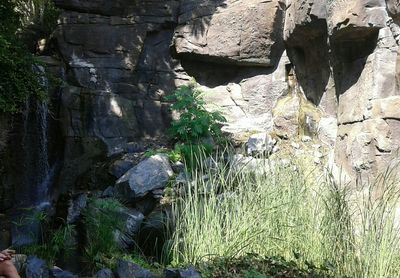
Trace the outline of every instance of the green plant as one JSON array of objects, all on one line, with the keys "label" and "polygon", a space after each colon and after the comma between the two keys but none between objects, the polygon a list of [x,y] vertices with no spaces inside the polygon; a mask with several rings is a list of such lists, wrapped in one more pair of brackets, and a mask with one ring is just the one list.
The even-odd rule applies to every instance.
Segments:
[{"label": "green plant", "polygon": [[60,12],[55,6],[53,1],[49,0],[14,0],[15,6],[16,11],[20,14],[22,27],[26,28],[30,26],[35,26],[38,32],[42,34],[47,36],[51,34],[54,30],[57,24],[57,20],[59,16]]},{"label": "green plant", "polygon": [[115,233],[117,230],[124,231],[124,224],[118,214],[124,207],[119,201],[112,199],[92,199],[83,214],[86,231],[86,237],[85,256],[87,261],[92,269],[100,269],[106,267],[114,267],[117,259],[122,255],[121,247],[117,243],[115,239]]},{"label": "green plant", "polygon": [[324,277],[331,277],[328,273],[328,269],[304,266],[299,265],[297,261],[293,260],[289,261],[282,257],[277,256],[271,257],[263,257],[256,254],[247,254],[240,257],[227,259],[225,258],[216,258],[199,266],[203,277],[224,278],[237,278],[241,277],[246,278],[258,278],[281,277],[289,278],[290,277],[296,278],[307,277],[323,278]]},{"label": "green plant", "polygon": [[38,257],[43,259],[51,266],[55,265],[57,260],[62,256],[66,256],[72,250],[73,246],[70,245],[72,239],[75,232],[75,225],[65,225],[55,230],[50,229],[46,231],[46,233],[42,235],[42,243],[38,244],[31,245],[24,248],[22,252],[28,255],[34,255]]},{"label": "green plant", "polygon": [[207,138],[210,136],[217,141],[222,138],[220,124],[226,121],[220,112],[210,112],[206,110],[204,101],[201,96],[201,91],[196,86],[194,82],[187,85],[179,87],[172,95],[168,97],[168,100],[173,101],[171,109],[180,115],[179,119],[173,122],[171,127],[169,130],[171,137],[185,144],[199,144],[202,140]]},{"label": "green plant", "polygon": [[[305,270],[323,270],[324,274],[336,277],[400,277],[400,228],[396,221],[399,204],[400,185],[394,171],[387,172],[375,182],[365,186],[370,190],[358,191],[349,186],[336,183],[334,179],[296,165],[296,171],[292,167],[270,166],[267,159],[257,165],[236,167],[231,163],[225,163],[226,157],[232,157],[231,153],[222,155],[223,161],[216,157],[217,164],[216,169],[211,169],[199,161],[200,167],[190,173],[193,181],[188,187],[185,195],[178,197],[173,206],[175,229],[171,251],[173,265],[204,264],[213,264],[214,259],[222,258],[228,262],[242,257],[249,253],[266,258],[282,257],[282,262],[295,261],[298,268]],[[246,268],[262,274],[266,273],[253,268]]]},{"label": "green plant", "polygon": [[1,70],[0,79],[0,112],[13,113],[20,112],[25,103],[31,96],[43,100],[45,97],[45,92],[40,80],[43,78],[43,73],[34,68],[35,61],[32,55],[27,51],[25,47],[20,41],[16,33],[21,26],[20,21],[20,14],[15,11],[15,4],[10,0],[4,0],[0,5],[0,66]]},{"label": "green plant", "polygon": [[145,158],[146,156],[147,158],[157,154],[166,154],[171,162],[177,162],[182,160],[182,155],[179,150],[175,146],[175,149],[171,150],[166,148],[162,148],[154,150],[155,149],[148,149],[144,154]]},{"label": "green plant", "polygon": [[21,252],[28,255],[34,255],[43,259],[50,265],[54,265],[61,256],[69,253],[73,247],[73,238],[75,234],[75,225],[63,224],[56,228],[52,227],[48,215],[42,211],[38,211],[31,213],[27,209],[28,213],[27,217],[23,217],[17,222],[13,224],[17,226],[34,225],[39,224],[41,232],[39,242],[22,248]]}]

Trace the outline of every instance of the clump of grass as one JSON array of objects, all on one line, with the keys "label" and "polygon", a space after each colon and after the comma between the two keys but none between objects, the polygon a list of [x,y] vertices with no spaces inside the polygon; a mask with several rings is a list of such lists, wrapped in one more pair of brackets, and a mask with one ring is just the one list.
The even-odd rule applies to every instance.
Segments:
[{"label": "clump of grass", "polygon": [[123,209],[123,205],[118,201],[114,199],[91,199],[88,207],[84,212],[83,217],[86,230],[86,235],[85,256],[92,269],[100,269],[106,267],[112,268],[115,266],[118,256],[122,256],[122,251],[116,242],[115,237],[115,231],[118,230],[123,231],[124,227],[124,224],[118,216],[118,213]]},{"label": "clump of grass", "polygon": [[32,212],[32,215],[24,217],[18,222],[13,223],[16,225],[28,225],[37,223],[40,227],[40,237],[38,243],[33,244],[22,247],[19,251],[24,254],[30,255],[34,255],[45,260],[51,266],[56,264],[57,260],[64,255],[65,256],[71,253],[74,246],[72,245],[74,237],[76,233],[75,226],[73,225],[64,223],[56,228],[51,225],[50,220],[47,214],[41,211]]},{"label": "clump of grass", "polygon": [[354,187],[339,184],[331,177],[302,168],[301,165],[282,167],[276,164],[273,168],[267,159],[262,171],[232,168],[225,160],[217,158],[217,166],[211,169],[203,165],[191,174],[193,181],[186,190],[186,195],[178,198],[174,206],[175,228],[171,250],[173,260],[172,264],[178,265],[199,264],[210,262],[216,258],[236,259],[250,253],[266,258],[279,256],[288,261],[296,260],[300,268],[309,265],[326,269],[328,274],[337,277],[398,277],[400,273],[400,255],[399,228],[396,221],[399,193],[399,184],[390,171],[384,174],[375,182],[367,185],[368,190],[361,191]]}]

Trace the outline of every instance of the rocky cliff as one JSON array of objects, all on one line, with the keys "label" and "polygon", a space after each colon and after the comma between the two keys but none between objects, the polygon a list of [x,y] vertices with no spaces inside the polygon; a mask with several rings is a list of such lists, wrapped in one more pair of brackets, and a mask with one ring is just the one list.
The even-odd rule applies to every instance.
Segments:
[{"label": "rocky cliff", "polygon": [[54,38],[66,71],[60,106],[63,135],[65,143],[61,187],[70,188],[86,175],[98,171],[98,165],[105,158],[141,147],[148,138],[161,142],[171,117],[165,97],[177,87],[194,78],[202,87],[210,106],[217,105],[227,115],[228,123],[223,129],[240,141],[251,133],[262,131],[272,132],[281,138],[290,138],[302,135],[316,136],[332,148],[332,162],[352,177],[363,178],[377,173],[391,161],[399,145],[400,109],[400,93],[398,85],[400,1],[396,0],[207,0],[115,0],[54,0],[63,11]]}]

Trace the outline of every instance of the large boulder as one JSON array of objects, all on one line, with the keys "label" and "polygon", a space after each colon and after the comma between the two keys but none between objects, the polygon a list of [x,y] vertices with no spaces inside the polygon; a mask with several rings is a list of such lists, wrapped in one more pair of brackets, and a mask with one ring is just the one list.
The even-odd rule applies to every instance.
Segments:
[{"label": "large boulder", "polygon": [[367,36],[376,29],[382,28],[386,26],[386,23],[389,18],[386,9],[386,3],[382,0],[343,0],[339,1],[327,1],[328,17],[328,27],[330,35],[341,39],[359,39]]},{"label": "large boulder", "polygon": [[242,65],[275,66],[283,50],[282,37],[284,14],[284,1],[278,0],[267,1],[259,0],[238,1],[232,0],[225,1],[185,0],[182,5],[178,20],[180,25],[176,28],[175,41],[175,49],[178,54],[187,55],[193,58],[206,59],[212,62],[231,63]]},{"label": "large boulder", "polygon": [[173,173],[168,157],[164,155],[158,154],[144,160],[124,174],[116,183],[116,190],[121,197],[127,199],[137,199],[146,196],[150,192],[156,189],[162,189],[165,187]]}]

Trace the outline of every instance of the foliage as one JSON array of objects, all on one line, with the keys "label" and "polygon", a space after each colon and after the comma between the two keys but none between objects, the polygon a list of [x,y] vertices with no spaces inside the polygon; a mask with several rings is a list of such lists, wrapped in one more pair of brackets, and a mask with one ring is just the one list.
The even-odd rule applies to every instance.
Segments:
[{"label": "foliage", "polygon": [[23,218],[19,223],[14,223],[17,225],[25,225],[31,223],[39,223],[41,232],[41,236],[39,244],[34,244],[24,247],[23,248],[22,253],[29,255],[34,255],[45,260],[50,265],[54,265],[60,256],[68,254],[72,250],[73,246],[71,243],[73,237],[75,233],[75,226],[73,225],[65,224],[55,229],[50,227],[49,219],[47,215],[43,212],[35,212],[32,216]]},{"label": "foliage", "polygon": [[179,87],[168,99],[174,102],[171,107],[173,111],[179,113],[180,118],[172,123],[172,126],[169,130],[171,137],[185,144],[197,144],[202,140],[211,136],[213,139],[218,140],[222,138],[220,123],[227,121],[220,112],[210,112],[206,110],[204,101],[201,96],[201,92],[193,82],[188,85]]},{"label": "foliage", "polygon": [[172,150],[165,148],[160,148],[158,149],[150,149],[145,152],[144,155],[147,158],[157,154],[166,154],[171,162],[177,162],[182,160],[182,156],[179,150],[176,148]]},{"label": "foliage", "polygon": [[1,70],[0,79],[0,112],[16,113],[20,111],[27,99],[31,96],[44,99],[44,90],[41,81],[43,77],[43,73],[34,66],[35,60],[18,38],[16,34],[17,29],[21,26],[19,16],[15,9],[14,3],[10,0],[4,0],[0,5],[0,66]]},{"label": "foliage", "polygon": [[249,278],[257,278],[280,277],[291,278],[312,277],[316,278],[333,277],[328,274],[328,270],[324,268],[318,268],[311,264],[303,266],[300,266],[298,262],[294,260],[289,261],[282,257],[277,256],[264,258],[256,254],[246,254],[245,256],[234,258],[217,258],[207,263],[203,264],[199,268],[202,274],[202,277],[225,278],[234,278],[238,277]]},{"label": "foliage", "polygon": [[99,269],[107,267],[112,268],[115,264],[118,257],[122,256],[121,248],[118,246],[115,240],[115,231],[117,230],[124,231],[124,224],[118,216],[119,212],[123,209],[123,205],[119,201],[112,199],[92,199],[83,214],[86,231],[86,243],[85,254],[88,264],[94,269]]},{"label": "foliage", "polygon": [[30,29],[30,31],[36,32],[40,37],[44,38],[48,37],[55,29],[60,12],[55,6],[53,0],[14,0],[16,9],[21,15],[21,23],[24,30]]},{"label": "foliage", "polygon": [[[339,184],[329,176],[325,178],[321,172],[319,178],[310,178],[310,173],[317,174],[298,165],[268,167],[269,163],[266,159],[263,165],[239,168],[225,161],[227,157],[232,157],[231,152],[215,158],[217,165],[213,170],[200,162],[200,167],[191,173],[193,182],[186,190],[186,195],[179,197],[173,206],[175,229],[171,251],[174,265],[200,265],[209,264],[213,265],[215,258],[221,258],[227,262],[221,275],[211,277],[226,277],[232,261],[239,260],[250,253],[268,260],[278,257],[283,257],[279,261],[293,267],[290,262],[295,261],[299,270],[323,270],[324,274],[336,277],[400,277],[400,228],[395,220],[399,199],[400,185],[397,178],[392,178],[393,172],[386,173],[376,182],[365,186],[371,190],[359,192],[345,185]],[[264,270],[253,266],[246,269],[256,274],[265,274]]]}]

